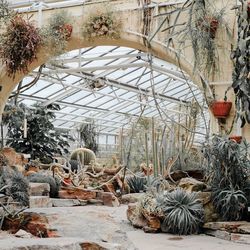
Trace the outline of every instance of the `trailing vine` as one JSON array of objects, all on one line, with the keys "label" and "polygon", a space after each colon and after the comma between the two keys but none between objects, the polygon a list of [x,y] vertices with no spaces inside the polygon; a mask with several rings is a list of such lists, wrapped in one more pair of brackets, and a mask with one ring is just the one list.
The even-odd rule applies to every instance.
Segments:
[{"label": "trailing vine", "polygon": [[3,62],[6,66],[8,75],[14,78],[16,73],[21,72],[25,74],[28,73],[28,65],[33,62],[36,58],[37,53],[42,40],[41,35],[40,37],[39,31],[29,20],[25,20],[21,15],[16,14],[8,23],[5,33],[4,31],[0,36],[0,58],[2,58]]},{"label": "trailing vine", "polygon": [[236,49],[232,53],[232,58],[234,61],[233,83],[232,86],[236,95],[236,108],[238,112],[238,116],[242,122],[242,128],[246,123],[250,123],[250,38],[249,40],[250,34],[250,28],[249,5],[248,1],[244,0],[240,0],[241,4],[242,4],[238,11],[239,12],[238,17],[238,43]]}]

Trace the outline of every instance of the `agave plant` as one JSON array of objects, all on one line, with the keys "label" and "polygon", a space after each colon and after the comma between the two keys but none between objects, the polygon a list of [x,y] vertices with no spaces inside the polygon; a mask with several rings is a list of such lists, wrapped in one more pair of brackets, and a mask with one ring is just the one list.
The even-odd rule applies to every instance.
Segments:
[{"label": "agave plant", "polygon": [[146,188],[146,186],[145,188],[147,182],[146,177],[140,176],[130,176],[126,178],[127,183],[130,189],[131,194],[132,193],[135,193],[144,192]]},{"label": "agave plant", "polygon": [[196,193],[187,193],[182,189],[178,188],[172,192],[166,192],[159,196],[157,198],[158,207],[161,209],[164,215],[164,218],[161,225],[162,232],[168,232],[180,235],[186,235],[196,233],[199,231],[199,228],[203,221],[204,213],[203,205],[201,203],[197,198]]},{"label": "agave plant", "polygon": [[219,213],[223,220],[229,221],[240,220],[247,205],[247,199],[244,192],[240,190],[236,190],[233,188],[229,189],[231,190],[220,190],[214,193],[213,198],[214,196],[213,202],[218,213]]}]

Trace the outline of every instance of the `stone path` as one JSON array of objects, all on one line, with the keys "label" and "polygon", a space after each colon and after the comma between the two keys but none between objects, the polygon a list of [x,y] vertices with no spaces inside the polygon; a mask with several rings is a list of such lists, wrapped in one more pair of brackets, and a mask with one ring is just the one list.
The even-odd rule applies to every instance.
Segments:
[{"label": "stone path", "polygon": [[30,209],[30,211],[47,214],[51,228],[56,229],[57,235],[61,238],[39,239],[21,239],[13,237],[0,236],[0,250],[19,250],[24,249],[37,250],[64,250],[68,249],[71,250],[90,249],[81,247],[81,242],[94,242],[108,249],[135,250],[178,250],[182,249],[187,250],[247,250],[249,245],[240,244],[234,243],[208,236],[202,235],[186,236],[178,237],[168,234],[147,234],[140,230],[134,229],[128,222],[126,218],[126,210],[127,206],[124,205],[117,208],[112,207],[100,206],[63,207],[40,208]]}]

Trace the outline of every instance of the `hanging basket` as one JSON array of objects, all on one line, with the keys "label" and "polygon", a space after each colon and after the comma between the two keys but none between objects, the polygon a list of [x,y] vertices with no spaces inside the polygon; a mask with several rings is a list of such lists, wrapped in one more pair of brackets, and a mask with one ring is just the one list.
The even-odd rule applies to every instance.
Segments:
[{"label": "hanging basket", "polygon": [[226,118],[229,114],[232,106],[232,102],[222,101],[215,101],[211,104],[210,108],[213,114],[216,118]]},{"label": "hanging basket", "polygon": [[230,136],[229,139],[235,141],[237,143],[241,143],[242,139],[242,136],[238,136],[236,135],[234,136]]},{"label": "hanging basket", "polygon": [[68,40],[69,40],[72,34],[73,28],[74,27],[70,24],[63,24],[65,25],[61,26],[59,30],[61,30],[59,31],[65,35],[65,39]]}]

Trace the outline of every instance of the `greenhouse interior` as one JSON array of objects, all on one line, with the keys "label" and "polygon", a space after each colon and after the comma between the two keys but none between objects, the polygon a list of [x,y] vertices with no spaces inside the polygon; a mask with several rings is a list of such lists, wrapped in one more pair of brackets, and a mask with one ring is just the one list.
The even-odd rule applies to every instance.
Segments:
[{"label": "greenhouse interior", "polygon": [[73,249],[100,250],[104,249],[139,250],[175,250],[183,248],[195,250],[225,249],[244,250],[249,248],[250,238],[250,0],[77,0],[0,0],[0,122],[1,138],[0,161],[0,250],[38,249],[42,250]]}]

